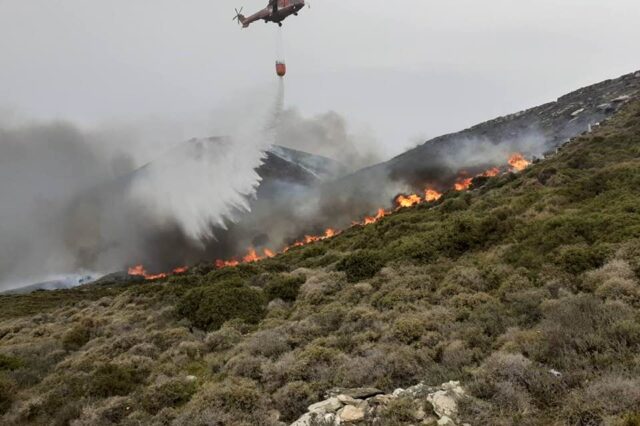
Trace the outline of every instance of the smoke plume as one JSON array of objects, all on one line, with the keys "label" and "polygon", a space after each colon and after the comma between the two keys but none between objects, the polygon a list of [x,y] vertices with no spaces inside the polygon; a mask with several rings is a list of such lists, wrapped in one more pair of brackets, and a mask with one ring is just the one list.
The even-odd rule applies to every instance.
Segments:
[{"label": "smoke plume", "polygon": [[155,152],[147,151],[143,161],[131,158],[127,152],[135,150],[136,139],[127,131],[116,129],[87,131],[68,123],[17,123],[4,116],[0,130],[0,288],[11,288],[56,276],[86,271],[109,272],[125,268],[134,262],[145,261],[163,266],[183,259],[171,252],[182,246],[187,253],[202,251],[206,243],[214,238],[214,230],[234,221],[237,215],[249,209],[249,201],[254,195],[261,179],[254,170],[262,164],[265,150],[274,143],[276,124],[282,109],[284,86],[280,83],[270,94],[253,96],[250,107],[230,109],[224,118],[216,117],[226,125],[220,129],[226,136],[213,140],[195,140]]}]

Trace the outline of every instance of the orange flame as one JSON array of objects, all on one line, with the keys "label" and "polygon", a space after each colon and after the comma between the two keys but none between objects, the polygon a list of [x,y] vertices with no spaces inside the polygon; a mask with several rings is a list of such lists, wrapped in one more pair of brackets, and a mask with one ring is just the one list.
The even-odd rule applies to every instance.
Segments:
[{"label": "orange flame", "polygon": [[384,209],[380,208],[377,213],[376,216],[372,217],[365,217],[364,222],[363,220],[362,225],[369,225],[377,222],[386,216],[387,213]]},{"label": "orange flame", "polygon": [[433,202],[438,200],[442,197],[442,193],[439,192],[434,189],[428,187],[425,191],[425,201],[429,202]]},{"label": "orange flame", "polygon": [[488,177],[494,177],[500,174],[501,172],[499,168],[498,167],[494,167],[484,172],[481,176]]},{"label": "orange flame", "polygon": [[422,198],[416,194],[405,195],[401,194],[394,199],[395,205],[399,208],[405,208],[412,207],[422,202]]},{"label": "orange flame", "polygon": [[[425,188],[423,199],[419,194],[399,195],[393,200],[397,208],[410,207],[426,202],[433,202],[439,200],[444,194],[432,188]],[[267,258],[274,258],[278,254],[267,248],[263,249],[263,253],[261,257],[254,248],[250,248],[245,256],[240,260],[235,259],[225,260],[215,260],[216,268],[235,267],[243,263],[257,262]],[[306,235],[301,241],[297,241],[283,249],[280,253],[285,253],[291,249],[331,238],[340,234],[341,231],[328,228],[322,236]],[[522,154],[517,153],[510,156],[508,162],[514,171],[522,171],[531,164]],[[170,274],[148,274],[141,264],[128,269],[129,275],[142,276],[149,280],[165,278]],[[365,226],[376,223],[390,213],[381,207],[375,216],[366,217],[360,222],[353,222],[352,226]],[[454,189],[458,191],[466,190],[471,186],[473,178],[460,178],[454,185]],[[477,176],[493,177],[501,174],[501,168],[494,167]],[[187,267],[173,269],[173,274],[180,274],[188,271]],[[461,174],[466,174],[463,170]]]},{"label": "orange flame", "polygon": [[518,171],[522,171],[528,167],[531,163],[527,160],[525,159],[523,155],[519,153],[514,153],[516,154],[512,154],[508,161],[508,163],[512,166],[513,170]]},{"label": "orange flame", "polygon": [[464,178],[454,183],[454,187],[456,191],[463,191],[469,189],[472,184],[472,182],[473,178]]}]

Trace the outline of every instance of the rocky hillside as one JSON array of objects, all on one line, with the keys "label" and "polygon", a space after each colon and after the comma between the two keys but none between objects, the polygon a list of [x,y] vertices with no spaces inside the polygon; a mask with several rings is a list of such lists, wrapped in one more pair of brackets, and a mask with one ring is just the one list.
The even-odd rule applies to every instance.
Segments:
[{"label": "rocky hillside", "polygon": [[16,425],[323,425],[342,424],[365,425],[640,425],[640,101],[636,95],[617,102],[616,113],[590,132],[577,136],[556,153],[518,174],[509,173],[476,181],[469,192],[447,192],[439,201],[401,210],[369,226],[355,226],[334,237],[261,262],[221,270],[205,263],[182,275],[155,282],[103,283],[70,290],[0,296],[0,423]]}]

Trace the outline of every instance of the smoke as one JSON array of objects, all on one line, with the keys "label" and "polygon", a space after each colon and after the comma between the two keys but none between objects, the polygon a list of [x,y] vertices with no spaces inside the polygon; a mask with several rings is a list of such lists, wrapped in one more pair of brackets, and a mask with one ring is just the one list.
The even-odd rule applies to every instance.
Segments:
[{"label": "smoke", "polygon": [[[182,247],[185,254],[201,252],[214,236],[214,230],[234,221],[239,214],[249,209],[249,200],[254,196],[261,179],[255,170],[264,161],[264,151],[274,143],[276,124],[282,110],[284,87],[281,82],[268,93],[254,93],[249,105],[237,107],[237,103],[215,118],[220,125],[215,131],[226,136],[217,139],[195,140],[175,145],[166,150],[163,144],[156,145],[159,149],[150,151],[148,140],[141,144],[136,133],[129,128],[112,127],[89,131],[65,122],[41,123],[19,121],[5,114],[0,120],[0,288],[10,288],[43,280],[49,277],[86,271],[109,272],[125,268],[134,262],[151,261],[163,266],[183,259],[174,252]],[[138,152],[135,159],[129,152]]]},{"label": "smoke", "polygon": [[276,136],[276,142],[280,145],[327,157],[337,160],[347,167],[351,171],[374,164],[382,159],[378,150],[379,145],[373,136],[368,131],[351,132],[345,118],[335,112],[329,112],[309,118],[302,116],[298,110],[292,108],[284,111],[278,125]]}]

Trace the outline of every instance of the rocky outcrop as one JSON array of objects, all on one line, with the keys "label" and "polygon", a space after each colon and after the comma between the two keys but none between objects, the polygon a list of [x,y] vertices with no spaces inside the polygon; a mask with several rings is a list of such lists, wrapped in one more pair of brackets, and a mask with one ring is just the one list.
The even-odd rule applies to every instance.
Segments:
[{"label": "rocky outcrop", "polygon": [[451,381],[435,388],[422,383],[406,389],[397,389],[389,395],[375,388],[335,388],[326,393],[326,399],[309,406],[308,411],[290,426],[343,425],[361,426],[366,425],[384,425],[386,413],[393,403],[405,408],[407,416],[414,419],[409,424],[414,424],[446,426],[470,426],[465,423],[461,423],[459,417],[458,402],[467,396],[459,382]]}]

